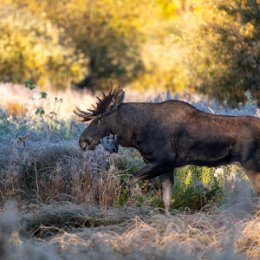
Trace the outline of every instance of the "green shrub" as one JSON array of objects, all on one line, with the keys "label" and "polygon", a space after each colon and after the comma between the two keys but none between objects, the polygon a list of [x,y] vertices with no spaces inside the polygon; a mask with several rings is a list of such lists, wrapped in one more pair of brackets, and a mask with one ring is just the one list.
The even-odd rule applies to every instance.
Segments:
[{"label": "green shrub", "polygon": [[218,203],[218,194],[220,191],[220,182],[214,176],[215,171],[213,168],[203,167],[189,166],[185,166],[187,167],[179,168],[176,172],[175,183],[173,191],[173,199],[172,204],[173,208],[179,208],[183,209],[187,207],[191,209],[199,209],[206,205],[210,203],[210,201]]}]

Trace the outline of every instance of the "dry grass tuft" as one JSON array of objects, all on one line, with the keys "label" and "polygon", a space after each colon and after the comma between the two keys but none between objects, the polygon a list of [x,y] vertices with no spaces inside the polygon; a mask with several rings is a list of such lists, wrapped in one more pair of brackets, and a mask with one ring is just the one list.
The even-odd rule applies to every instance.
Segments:
[{"label": "dry grass tuft", "polygon": [[36,203],[48,203],[52,201],[67,201],[79,203],[90,203],[106,207],[118,205],[118,199],[120,195],[121,187],[120,180],[118,177],[118,171],[112,164],[109,156],[101,146],[97,149],[95,153],[82,153],[79,148],[77,142],[67,141],[61,141],[57,144],[54,142],[40,142],[28,140],[25,144],[14,142],[12,146],[4,145],[2,151],[0,151],[0,165],[2,163],[1,177],[3,181],[0,182],[0,204],[10,199],[15,199],[19,201],[30,201]]},{"label": "dry grass tuft", "polygon": [[[194,214],[177,212],[173,215],[162,215],[150,208],[140,209],[127,208],[121,209],[103,209],[89,206],[83,207],[70,204],[60,206],[45,206],[30,214],[25,217],[27,223],[31,223],[26,232],[33,230],[37,226],[38,233],[32,233],[42,236],[33,239],[37,245],[42,244],[42,246],[55,248],[55,253],[66,259],[104,259],[104,255],[109,259],[232,259],[258,259],[260,255],[260,241],[259,237],[260,231],[260,213],[259,209],[241,218],[217,209],[206,212],[198,212]],[[26,246],[26,240],[22,240],[22,246]]]},{"label": "dry grass tuft", "polygon": [[[216,208],[206,211],[201,211],[191,215],[189,211],[183,213],[177,212],[171,215],[160,214],[155,210],[151,208],[138,209],[134,208],[113,208],[107,209],[90,206],[81,206],[67,203],[62,205],[56,205],[42,206],[23,215],[20,228],[20,236],[17,232],[19,220],[16,213],[9,209],[4,210],[0,223],[1,231],[0,244],[5,250],[5,259],[23,259],[25,250],[30,250],[35,253],[29,258],[33,260],[38,259],[43,255],[42,249],[52,252],[46,259],[105,259],[130,259],[224,259],[260,259],[260,209],[256,208],[246,216],[239,217]],[[9,225],[10,229],[2,228]]]},{"label": "dry grass tuft", "polygon": [[[133,209],[131,213],[131,209],[127,209],[124,211],[117,209],[113,209],[99,208],[95,206],[87,205],[89,206],[82,206],[74,204],[68,203],[55,203],[57,204],[45,205],[42,206],[32,213],[25,214],[22,219],[22,227],[20,231],[21,234],[27,237],[31,237],[35,236],[45,238],[53,235],[60,231],[72,231],[72,229],[77,228],[93,227],[115,225],[123,222],[138,213],[138,210],[133,211]],[[147,212],[147,210],[139,210],[141,212]]]}]

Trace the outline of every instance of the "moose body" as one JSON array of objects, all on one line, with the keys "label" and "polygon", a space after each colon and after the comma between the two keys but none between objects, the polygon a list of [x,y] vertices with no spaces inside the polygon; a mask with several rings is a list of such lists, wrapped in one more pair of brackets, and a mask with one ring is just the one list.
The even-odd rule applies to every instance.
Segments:
[{"label": "moose body", "polygon": [[134,147],[140,152],[146,164],[144,168],[136,172],[130,180],[130,183],[153,178],[159,175],[162,183],[162,197],[165,209],[168,210],[170,206],[172,189],[174,178],[174,168],[191,164],[201,166],[207,166],[211,167],[223,165],[238,161],[243,167],[252,183],[254,189],[258,196],[260,195],[260,119],[252,116],[232,116],[216,115],[210,114],[200,111],[187,103],[180,101],[166,101],[161,103],[122,103],[116,104],[113,109],[102,116],[94,118],[90,124],[82,134],[79,140],[80,147],[84,150],[87,149],[94,149],[102,137],[111,134],[116,135],[118,144],[125,147]]}]

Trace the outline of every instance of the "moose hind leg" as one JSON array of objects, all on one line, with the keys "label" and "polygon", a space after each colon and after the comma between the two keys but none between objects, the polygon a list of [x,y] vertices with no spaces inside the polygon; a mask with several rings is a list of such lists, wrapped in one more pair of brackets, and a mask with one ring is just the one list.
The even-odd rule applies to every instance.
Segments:
[{"label": "moose hind leg", "polygon": [[257,196],[260,197],[260,171],[258,172],[250,171],[246,171],[247,174],[252,184],[254,190]]},{"label": "moose hind leg", "polygon": [[172,193],[174,181],[174,174],[173,170],[160,176],[161,186],[161,194],[164,207],[165,211],[168,213],[170,208]]},{"label": "moose hind leg", "polygon": [[254,160],[255,159],[251,159],[243,165],[243,169],[244,168],[247,175],[250,180],[255,192],[258,197],[260,197],[260,161]]}]

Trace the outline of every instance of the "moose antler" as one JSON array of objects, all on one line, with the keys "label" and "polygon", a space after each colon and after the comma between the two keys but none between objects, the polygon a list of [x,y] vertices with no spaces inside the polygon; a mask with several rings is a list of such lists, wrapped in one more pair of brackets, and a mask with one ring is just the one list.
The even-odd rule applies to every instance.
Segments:
[{"label": "moose antler", "polygon": [[106,95],[102,90],[102,98],[97,97],[98,101],[96,105],[92,105],[92,109],[87,110],[91,112],[85,112],[81,110],[77,107],[73,112],[79,117],[81,118],[81,121],[89,121],[98,116],[104,115],[104,114],[109,112],[115,109],[119,104],[123,102],[124,98],[124,92],[120,85],[120,83],[117,88],[113,90],[112,83],[111,86],[109,93]]}]

